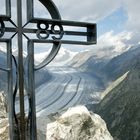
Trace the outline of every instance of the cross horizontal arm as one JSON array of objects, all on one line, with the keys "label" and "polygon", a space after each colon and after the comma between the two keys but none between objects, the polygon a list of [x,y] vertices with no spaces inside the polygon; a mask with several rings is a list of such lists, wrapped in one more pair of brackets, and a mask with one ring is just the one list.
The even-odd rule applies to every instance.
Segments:
[{"label": "cross horizontal arm", "polygon": [[[96,44],[97,40],[96,39],[97,37],[96,24],[92,23],[79,22],[63,20],[56,20],[36,18],[37,19],[33,19],[26,24],[22,27],[21,32],[23,34],[36,34],[37,38],[38,39],[34,39],[35,42],[44,42],[54,43],[55,41],[59,41],[63,44],[72,44],[83,45],[87,45]],[[18,33],[18,27],[14,26],[16,27],[6,27],[4,28],[4,32],[13,32]],[[34,28],[30,28],[25,26],[29,24],[29,23],[36,24],[36,26],[33,25]],[[75,37],[86,37],[80,41],[75,40],[74,41]],[[43,28],[42,29],[41,24],[44,24],[45,28]],[[55,26],[58,26],[59,29],[55,29]],[[52,41],[49,36],[52,35]],[[69,36],[74,36],[73,38],[69,38]],[[49,29],[49,28],[51,24],[51,29]],[[65,38],[64,40],[64,36],[68,36]],[[58,35],[59,35],[59,37],[55,37]],[[71,29],[69,32],[69,28]],[[30,39],[33,40],[33,39],[34,38]]]},{"label": "cross horizontal arm", "polygon": [[[86,36],[89,34],[87,32],[75,31],[64,31],[64,34],[67,35],[73,35],[82,36]],[[35,29],[23,28],[23,32],[26,33],[36,33],[38,29]],[[9,27],[7,28],[6,26],[5,31],[6,32],[17,32],[17,29],[15,28]],[[50,34],[54,34],[55,33],[51,32],[51,30],[48,30]],[[46,33],[41,33],[44,34]],[[56,34],[58,34],[57,32]]]},{"label": "cross horizontal arm", "polygon": [[96,24],[94,23],[80,22],[74,21],[64,20],[50,19],[38,18],[34,18],[29,22],[36,23],[39,21],[45,21],[50,24],[56,23],[57,24],[65,25],[72,26],[83,27],[92,26],[96,26]]},{"label": "cross horizontal arm", "polygon": [[[86,45],[95,44],[96,42],[96,40],[85,42],[87,41],[79,41],[65,40],[58,40],[63,44],[73,44],[82,45]],[[88,36],[89,34],[88,32],[74,31],[64,31],[64,35],[68,35],[72,36],[70,35],[79,36]],[[43,43],[52,43],[57,42],[59,41],[51,40],[46,39],[48,40],[44,40],[32,39],[33,42],[37,42],[40,43],[38,42]],[[33,29],[23,28],[23,33],[36,33],[37,31],[37,29]],[[17,32],[17,29],[16,28],[12,28],[8,27],[10,28],[5,28],[5,32]],[[51,34],[55,34],[50,30],[47,31]],[[4,39],[0,39],[4,42],[6,40]],[[44,34],[46,33],[41,33]],[[57,32],[56,35],[58,34]],[[95,39],[95,36],[94,37]]]},{"label": "cross horizontal arm", "polygon": [[[61,41],[55,40],[51,40],[47,39],[49,40],[44,40],[32,39],[31,41],[35,43],[56,43],[60,42],[62,44],[66,44],[79,45],[92,45],[93,43],[93,42],[79,41],[63,40],[59,40]],[[94,44],[96,43],[95,41]]]},{"label": "cross horizontal arm", "polygon": [[0,19],[6,21],[8,21],[10,18],[10,16],[4,15],[0,15]]}]

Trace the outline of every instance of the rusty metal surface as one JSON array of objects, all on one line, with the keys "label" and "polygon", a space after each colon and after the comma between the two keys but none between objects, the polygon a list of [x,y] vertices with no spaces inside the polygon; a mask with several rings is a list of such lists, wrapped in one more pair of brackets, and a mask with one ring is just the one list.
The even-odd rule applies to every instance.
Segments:
[{"label": "rusty metal surface", "polygon": [[[8,75],[8,94],[7,92],[8,105],[9,123],[10,125],[9,130],[9,134],[10,140],[26,140],[29,133],[30,140],[37,140],[36,119],[35,93],[35,71],[39,70],[51,62],[57,54],[62,44],[68,44],[87,45],[96,44],[97,33],[96,28],[96,24],[92,23],[79,22],[62,20],[59,12],[52,0],[39,0],[46,8],[51,16],[52,19],[42,18],[38,18],[34,17],[34,0],[26,0],[27,6],[27,22],[23,25],[22,17],[23,15],[22,10],[22,6],[23,0],[17,0],[17,23],[13,22],[11,16],[11,0],[5,0],[6,10],[6,15],[0,15],[0,43],[5,41],[7,48],[7,65],[6,69],[0,66],[0,71],[5,71]],[[35,67],[34,60],[34,43],[52,43],[53,46],[51,51],[47,58],[42,62]],[[25,72],[25,67],[23,61],[23,37],[27,38],[27,64],[28,62],[27,69],[27,75],[28,83],[26,88],[29,101],[29,113],[27,119],[25,116],[24,98],[25,96],[25,75],[24,70]],[[17,42],[18,54],[17,59],[13,56],[12,51],[13,44],[12,43],[12,39],[17,35]],[[15,100],[17,92],[19,90],[19,96],[20,112],[17,116],[15,109]],[[85,41],[70,40],[64,39],[64,36],[71,36],[86,37]],[[72,30],[74,31],[65,30],[65,26],[70,27],[80,27],[86,29],[85,31],[78,31]],[[17,71],[16,79],[16,83],[13,82],[13,65],[16,65],[16,73]],[[5,37],[5,33],[14,33],[10,38]],[[31,33],[36,35],[36,38],[32,38],[26,34]],[[37,25],[33,28],[28,28],[28,24],[34,24]],[[13,27],[6,27],[6,22],[9,22]],[[57,27],[57,30],[54,28]],[[28,135],[27,132],[27,128],[28,130]],[[14,87],[15,84],[15,89]]]}]

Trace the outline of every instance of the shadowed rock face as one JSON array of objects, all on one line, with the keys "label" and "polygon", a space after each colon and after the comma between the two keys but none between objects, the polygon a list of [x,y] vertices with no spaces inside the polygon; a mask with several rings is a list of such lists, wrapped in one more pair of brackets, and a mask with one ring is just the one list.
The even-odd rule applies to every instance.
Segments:
[{"label": "shadowed rock face", "polygon": [[8,140],[8,127],[9,129],[8,124],[8,119],[6,118],[2,118],[4,119],[0,119],[0,140]]},{"label": "shadowed rock face", "polygon": [[63,114],[54,122],[47,125],[47,132],[46,137],[47,135],[47,140],[56,140],[54,139],[61,140],[100,140],[113,140],[112,136],[111,136],[106,127],[106,125],[99,115],[94,114],[90,114],[90,112],[83,106],[77,106],[79,107],[75,107],[71,108]]},{"label": "shadowed rock face", "polygon": [[1,91],[0,93],[0,119],[5,118],[7,117],[6,106],[6,99],[3,93]]},{"label": "shadowed rock face", "polygon": [[8,122],[6,110],[6,105],[5,98],[1,92],[0,94],[0,140],[8,140]]},{"label": "shadowed rock face", "polygon": [[[56,121],[47,125],[47,132],[45,137],[45,134],[39,129],[37,130],[38,140],[60,140],[64,139],[62,140],[113,140],[112,136],[111,136],[106,127],[106,125],[99,115],[94,114],[90,114],[90,112],[83,106],[78,106],[80,107],[75,107],[70,109],[59,117]],[[8,119],[6,118],[0,118],[0,140],[8,140]]]},{"label": "shadowed rock face", "polygon": [[113,137],[117,140],[126,140],[124,139],[131,140],[139,140],[140,138],[140,63],[138,62],[137,64],[133,69],[128,75],[126,79],[123,81],[115,88],[110,92],[105,97],[100,103],[97,107],[96,112],[97,113],[106,121],[108,128]]}]

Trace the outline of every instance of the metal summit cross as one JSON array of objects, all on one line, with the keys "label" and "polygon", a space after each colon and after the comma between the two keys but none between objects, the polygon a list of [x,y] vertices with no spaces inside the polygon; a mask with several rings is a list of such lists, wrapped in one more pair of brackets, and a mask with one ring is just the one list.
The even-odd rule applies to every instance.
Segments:
[{"label": "metal summit cross", "polygon": [[[6,67],[0,67],[0,70],[6,72],[8,76],[8,90],[7,97],[8,103],[9,125],[9,130],[10,140],[26,140],[28,134],[28,139],[33,140],[37,140],[36,119],[35,92],[35,72],[42,68],[52,61],[52,60],[57,54],[60,48],[61,44],[66,44],[87,45],[96,44],[96,24],[81,22],[70,21],[62,20],[58,10],[54,3],[50,0],[37,0],[44,5],[46,9],[49,13],[52,19],[40,18],[36,18],[34,15],[34,0],[26,0],[27,10],[27,22],[23,26],[23,17],[22,19],[23,13],[22,9],[23,7],[23,0],[17,0],[17,23],[12,22],[11,5],[12,0],[5,0],[5,14],[0,14],[0,43],[6,43],[6,50],[7,62]],[[38,65],[34,64],[34,43],[51,43],[53,46],[51,51],[47,58],[42,62]],[[27,72],[27,86],[26,90],[28,98],[29,104],[28,114],[26,117],[25,106],[25,99],[24,101],[25,95],[25,70],[23,52],[23,36],[27,41]],[[16,59],[12,52],[13,44],[11,40],[17,36],[17,44],[18,54]],[[19,94],[19,114],[17,115],[15,108],[15,103],[17,99],[15,99],[17,95],[17,90]],[[14,83],[13,70],[13,66],[16,66],[16,70],[17,74],[16,79],[17,79],[16,84]],[[75,40],[74,41],[75,37],[85,37],[85,41],[79,41]],[[77,31],[69,30],[68,31],[69,27],[77,27]],[[5,34],[8,33],[12,33],[13,34],[9,39]],[[6,26],[6,23],[11,24],[13,27]],[[28,24],[32,24],[32,28],[28,28]],[[35,34],[35,38],[32,38],[30,34]],[[72,41],[69,37],[73,36]],[[67,36],[65,40],[64,36]]]}]

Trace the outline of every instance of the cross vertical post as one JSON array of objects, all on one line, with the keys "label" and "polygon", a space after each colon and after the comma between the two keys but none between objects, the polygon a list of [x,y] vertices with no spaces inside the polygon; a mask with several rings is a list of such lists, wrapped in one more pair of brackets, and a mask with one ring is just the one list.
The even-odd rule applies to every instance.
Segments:
[{"label": "cross vertical post", "polygon": [[10,70],[7,72],[8,76],[8,96],[7,100],[9,104],[8,108],[9,112],[9,123],[12,125],[9,125],[9,130],[10,140],[14,140],[15,136],[14,135],[14,129],[15,131],[14,124],[14,117],[13,102],[13,95],[10,93],[13,93],[13,85],[12,72],[12,68],[11,70],[12,66],[12,54],[11,41],[8,41],[7,44],[7,68]]},{"label": "cross vertical post", "polygon": [[20,121],[20,136],[21,140],[25,140],[25,117],[24,102],[24,75],[23,60],[23,46],[22,31],[22,0],[17,0],[17,17],[18,33],[18,39],[17,37],[18,41],[18,76],[19,74],[18,78],[19,77],[18,81],[19,87],[19,92],[20,108],[20,119],[19,117]]},{"label": "cross vertical post", "polygon": [[29,54],[28,61],[28,91],[30,95],[30,106],[32,106],[32,108],[30,114],[30,118],[31,116],[30,121],[30,140],[35,140],[37,139],[36,120],[36,112],[35,97],[35,82],[34,84],[35,79],[33,78],[35,78],[34,71],[35,73],[34,68],[34,49],[32,41],[28,41],[28,56]]}]

